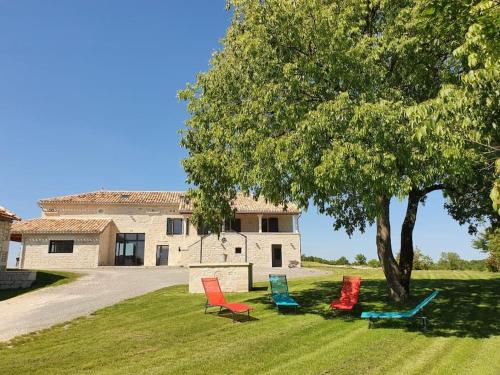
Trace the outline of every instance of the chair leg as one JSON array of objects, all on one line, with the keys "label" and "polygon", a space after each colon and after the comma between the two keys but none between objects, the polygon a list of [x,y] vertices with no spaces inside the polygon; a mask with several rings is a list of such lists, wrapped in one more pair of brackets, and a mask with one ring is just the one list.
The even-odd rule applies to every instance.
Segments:
[{"label": "chair leg", "polygon": [[222,310],[222,306],[221,306],[218,313],[220,316],[220,314]]},{"label": "chair leg", "polygon": [[371,329],[374,322],[373,321],[370,317],[368,320],[368,329]]},{"label": "chair leg", "polygon": [[235,323],[235,314],[233,311],[232,314],[233,323]]},{"label": "chair leg", "polygon": [[208,303],[209,302],[206,302],[205,307],[205,313],[204,311],[205,315],[207,313]]},{"label": "chair leg", "polygon": [[425,333],[427,330],[427,317],[423,316],[422,316],[418,318],[421,319],[422,324],[422,328]]},{"label": "chair leg", "polygon": [[250,317],[249,312],[251,310],[247,310],[248,321],[250,321]]}]

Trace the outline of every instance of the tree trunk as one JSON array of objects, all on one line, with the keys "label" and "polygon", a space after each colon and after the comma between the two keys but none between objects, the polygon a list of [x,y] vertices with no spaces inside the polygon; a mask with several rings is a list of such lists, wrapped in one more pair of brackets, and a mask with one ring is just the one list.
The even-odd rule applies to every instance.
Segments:
[{"label": "tree trunk", "polygon": [[413,240],[413,232],[417,215],[418,206],[421,196],[419,192],[413,189],[409,194],[407,208],[405,217],[401,231],[401,242],[399,266],[401,284],[409,297],[410,292],[410,283],[413,264],[414,253]]},{"label": "tree trunk", "polygon": [[392,250],[390,227],[390,217],[389,213],[390,205],[390,198],[384,195],[377,198],[380,212],[377,218],[377,234],[376,239],[377,251],[380,262],[386,278],[391,298],[398,302],[405,302],[408,296],[408,292],[401,283],[401,274],[397,263],[393,255]]}]

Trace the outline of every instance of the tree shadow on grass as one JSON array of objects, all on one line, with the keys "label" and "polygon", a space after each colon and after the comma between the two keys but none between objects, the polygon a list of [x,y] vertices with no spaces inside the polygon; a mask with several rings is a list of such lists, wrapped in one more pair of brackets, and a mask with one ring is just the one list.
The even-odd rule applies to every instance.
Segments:
[{"label": "tree shadow on grass", "polygon": [[[295,291],[292,290],[291,296],[300,304],[299,314],[317,314],[326,319],[342,319],[347,322],[357,321],[360,317],[362,311],[405,311],[413,308],[430,293],[435,289],[440,291],[438,295],[425,309],[425,314],[429,319],[429,331],[424,333],[429,336],[447,336],[482,338],[500,335],[500,322],[498,304],[498,299],[500,292],[500,277],[491,279],[471,279],[467,280],[447,279],[420,279],[412,280],[412,295],[406,305],[397,304],[389,300],[385,280],[363,280],[362,282],[358,305],[350,312],[336,312],[329,309],[329,303],[340,296],[341,282],[325,281],[315,283],[313,288]],[[388,319],[376,321],[374,328],[397,328],[412,331],[420,331],[420,325],[416,323],[414,319]],[[268,296],[262,296],[252,301],[267,304],[269,308],[276,308]]]}]

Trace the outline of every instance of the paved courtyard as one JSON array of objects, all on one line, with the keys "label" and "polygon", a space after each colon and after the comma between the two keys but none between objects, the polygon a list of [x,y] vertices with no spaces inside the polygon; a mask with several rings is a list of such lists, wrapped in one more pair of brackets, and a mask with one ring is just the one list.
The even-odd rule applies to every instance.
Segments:
[{"label": "paved courtyard", "polygon": [[[84,275],[72,283],[54,287],[44,288],[9,299],[0,302],[0,310],[2,317],[0,321],[0,341],[5,341],[19,335],[35,331],[82,316],[87,315],[99,309],[136,296],[169,286],[188,283],[188,270],[184,268],[170,267],[144,268],[140,267],[103,267],[98,269],[70,270]],[[285,273],[291,278],[314,276],[324,274],[324,271],[305,268],[293,269],[254,268],[254,281],[266,281],[269,273]]]}]

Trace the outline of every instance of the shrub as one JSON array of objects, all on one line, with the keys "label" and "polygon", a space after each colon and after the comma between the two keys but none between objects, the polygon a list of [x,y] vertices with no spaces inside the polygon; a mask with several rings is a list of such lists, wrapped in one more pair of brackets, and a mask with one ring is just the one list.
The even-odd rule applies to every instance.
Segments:
[{"label": "shrub", "polygon": [[366,259],[365,255],[361,254],[358,254],[355,256],[355,260],[354,264],[359,265],[366,265],[367,260]]},{"label": "shrub", "polygon": [[349,265],[350,263],[348,259],[344,256],[341,256],[340,258],[335,261],[334,262],[335,265]]}]

